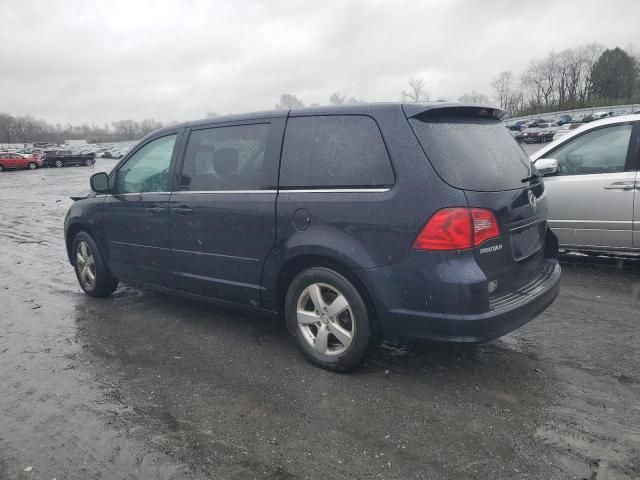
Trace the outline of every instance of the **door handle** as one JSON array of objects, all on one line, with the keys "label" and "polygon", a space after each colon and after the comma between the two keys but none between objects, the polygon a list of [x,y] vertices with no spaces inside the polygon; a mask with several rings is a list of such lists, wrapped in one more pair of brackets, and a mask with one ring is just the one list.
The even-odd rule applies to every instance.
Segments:
[{"label": "door handle", "polygon": [[145,210],[150,213],[152,214],[156,214],[161,213],[165,210],[163,207],[156,206],[154,207],[147,207]]},{"label": "door handle", "polygon": [[185,206],[179,206],[181,207],[176,207],[172,208],[172,210],[175,214],[182,215],[187,215],[193,212],[193,209],[189,207]]},{"label": "door handle", "polygon": [[605,191],[606,190],[622,190],[626,191],[633,190],[636,186],[636,182],[614,182],[612,183],[604,186]]}]

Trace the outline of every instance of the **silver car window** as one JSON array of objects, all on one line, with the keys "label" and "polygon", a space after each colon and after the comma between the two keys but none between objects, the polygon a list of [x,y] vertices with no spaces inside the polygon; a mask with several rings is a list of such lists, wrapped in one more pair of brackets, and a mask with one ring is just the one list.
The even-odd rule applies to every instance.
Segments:
[{"label": "silver car window", "polygon": [[607,173],[619,172],[624,171],[630,137],[633,125],[624,124],[594,130],[569,141],[547,156],[557,160],[559,166],[558,175],[577,175]]}]

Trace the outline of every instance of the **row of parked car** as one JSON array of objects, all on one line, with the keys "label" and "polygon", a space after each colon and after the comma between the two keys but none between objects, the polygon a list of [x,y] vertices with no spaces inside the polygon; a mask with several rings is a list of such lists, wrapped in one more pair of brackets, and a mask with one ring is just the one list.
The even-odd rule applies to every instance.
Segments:
[{"label": "row of parked car", "polygon": [[48,149],[44,148],[36,148],[14,151],[9,150],[5,151],[0,150],[0,172],[6,170],[31,169],[36,169],[42,167],[54,167],[59,168],[69,166],[94,166],[96,158],[111,158],[118,159],[125,155],[123,150],[111,150],[102,148],[95,150],[86,150],[78,151],[62,149]]},{"label": "row of parked car", "polygon": [[[518,142],[531,143],[547,143],[564,135],[586,123],[611,117],[616,117],[630,114],[627,110],[609,111],[603,111],[580,115],[575,118],[567,114],[561,115],[553,120],[547,120],[543,118],[539,118],[531,120],[519,120],[506,125]],[[637,110],[634,114],[640,114]]]},{"label": "row of parked car", "polygon": [[69,150],[52,150],[50,151],[25,153],[5,152],[0,152],[0,171],[19,169],[34,169],[42,167],[52,167],[79,166],[77,165],[92,166],[95,162],[95,154],[91,153],[87,154],[77,154]]}]

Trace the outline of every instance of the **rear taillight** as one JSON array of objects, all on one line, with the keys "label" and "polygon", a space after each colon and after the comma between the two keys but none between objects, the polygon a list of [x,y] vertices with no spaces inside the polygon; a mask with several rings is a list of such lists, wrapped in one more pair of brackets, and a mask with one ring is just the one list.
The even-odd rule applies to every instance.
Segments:
[{"label": "rear taillight", "polygon": [[470,210],[474,228],[474,246],[477,246],[486,241],[500,236],[500,230],[499,225],[494,213],[490,210],[477,208],[471,208]]},{"label": "rear taillight", "polygon": [[413,249],[426,250],[458,250],[469,249],[479,245],[487,240],[498,237],[500,233],[499,225],[494,213],[489,210],[477,208],[444,208],[434,214],[422,229],[413,244]]}]

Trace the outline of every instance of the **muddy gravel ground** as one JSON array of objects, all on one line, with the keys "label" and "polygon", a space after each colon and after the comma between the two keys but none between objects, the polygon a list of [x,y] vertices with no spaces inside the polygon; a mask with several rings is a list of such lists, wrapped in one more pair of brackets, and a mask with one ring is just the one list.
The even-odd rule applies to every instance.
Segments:
[{"label": "muddy gravel ground", "polygon": [[640,471],[640,262],[565,257],[561,296],[543,316],[506,337],[481,346],[415,345],[385,345],[378,347],[359,370],[347,375],[331,374],[306,364],[289,339],[283,321],[249,315],[121,286],[111,299],[92,299],[81,293],[63,247],[63,219],[73,195],[87,190],[89,174],[113,167],[113,161],[99,160],[97,166],[0,173],[0,479],[246,479],[437,478],[520,479],[639,479]]}]

